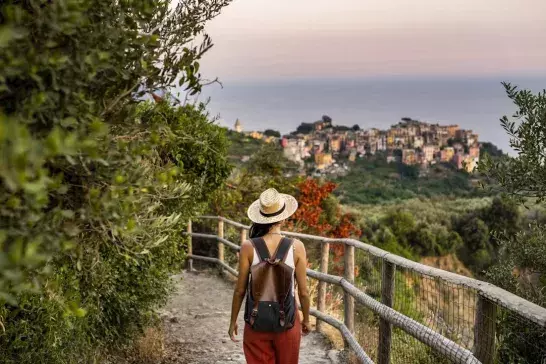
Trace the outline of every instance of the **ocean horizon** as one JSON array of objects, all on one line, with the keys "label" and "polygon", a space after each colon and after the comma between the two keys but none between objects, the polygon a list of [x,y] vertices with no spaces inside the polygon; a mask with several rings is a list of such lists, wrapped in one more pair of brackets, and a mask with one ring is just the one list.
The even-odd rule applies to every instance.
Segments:
[{"label": "ocean horizon", "polygon": [[513,153],[509,146],[509,138],[498,120],[505,115],[511,116],[517,109],[506,95],[501,81],[506,81],[523,88],[538,92],[546,88],[546,76],[528,77],[515,77],[459,78],[421,78],[417,79],[398,77],[363,79],[319,79],[252,81],[224,81],[223,88],[217,83],[205,87],[198,100],[203,101],[210,98],[208,109],[212,116],[218,116],[218,124],[232,129],[236,119],[240,119],[244,130],[256,130],[275,129],[284,134],[295,130],[300,123],[318,121],[322,115],[331,116],[334,124],[351,126],[357,124],[363,129],[372,128],[387,129],[405,116],[426,122],[445,124],[457,124],[462,128],[471,129],[478,133],[480,141],[492,142],[505,151]]}]

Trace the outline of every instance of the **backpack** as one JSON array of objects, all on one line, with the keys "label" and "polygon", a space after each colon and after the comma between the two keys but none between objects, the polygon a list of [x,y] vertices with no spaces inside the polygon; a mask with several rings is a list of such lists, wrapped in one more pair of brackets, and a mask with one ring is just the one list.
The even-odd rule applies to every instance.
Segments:
[{"label": "backpack", "polygon": [[285,263],[286,256],[292,246],[293,240],[283,237],[279,243],[274,257],[270,258],[267,246],[263,238],[254,238],[250,240],[259,256],[260,262],[250,268],[250,280],[247,290],[247,296],[244,319],[255,331],[268,332],[282,332],[294,327],[296,307],[293,291],[293,285],[294,269]]}]

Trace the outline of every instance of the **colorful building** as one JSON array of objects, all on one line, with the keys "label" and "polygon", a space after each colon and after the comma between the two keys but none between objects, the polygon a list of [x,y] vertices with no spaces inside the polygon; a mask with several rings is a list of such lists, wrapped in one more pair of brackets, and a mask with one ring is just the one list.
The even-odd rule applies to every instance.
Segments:
[{"label": "colorful building", "polygon": [[469,148],[469,153],[470,157],[475,158],[479,158],[480,154],[480,148],[478,146],[474,146]]},{"label": "colorful building", "polygon": [[253,132],[248,133],[248,137],[249,136],[255,139],[259,139],[259,140],[263,139],[264,134],[260,132],[256,131],[251,131]]},{"label": "colorful building", "polygon": [[338,153],[341,151],[342,147],[342,142],[341,138],[332,138],[329,143],[330,151]]},{"label": "colorful building", "polygon": [[422,148],[422,149],[424,156],[425,161],[428,162],[432,162],[434,159],[437,148],[436,146],[432,145],[427,145]]},{"label": "colorful building", "polygon": [[417,160],[416,155],[416,151],[413,149],[403,149],[402,152],[402,163],[410,165],[416,164]]},{"label": "colorful building", "polygon": [[333,160],[332,155],[331,153],[318,153],[314,155],[315,159],[315,164],[317,169],[321,170],[326,168],[333,164]]},{"label": "colorful building", "polygon": [[455,138],[457,133],[457,130],[459,130],[459,125],[453,124],[455,125],[449,125],[448,128],[448,134],[449,138]]},{"label": "colorful building", "polygon": [[446,147],[440,151],[440,160],[443,162],[450,162],[452,159],[455,153],[454,148],[450,147]]},{"label": "colorful building", "polygon": [[421,136],[415,136],[413,137],[413,141],[412,143],[414,148],[421,148],[424,144],[424,138]]}]

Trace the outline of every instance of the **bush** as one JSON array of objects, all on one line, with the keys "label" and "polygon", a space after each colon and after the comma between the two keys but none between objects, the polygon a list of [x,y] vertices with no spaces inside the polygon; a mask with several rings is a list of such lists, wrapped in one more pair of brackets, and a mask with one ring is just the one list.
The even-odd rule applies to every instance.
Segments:
[{"label": "bush", "polygon": [[229,173],[224,132],[209,121],[203,108],[190,105],[175,109],[165,101],[155,105],[137,103],[145,94],[178,83],[186,85],[188,92],[199,92],[198,58],[211,46],[208,37],[198,48],[184,47],[227,2],[211,0],[170,9],[169,1],[151,0],[114,2],[105,0],[25,1],[7,0],[0,4],[0,158],[0,321],[7,331],[0,333],[0,355],[4,363],[60,363],[89,362],[100,351],[125,343],[153,319],[152,309],[166,300],[169,290],[169,275],[184,259],[184,241],[179,234],[185,220],[197,212]]}]

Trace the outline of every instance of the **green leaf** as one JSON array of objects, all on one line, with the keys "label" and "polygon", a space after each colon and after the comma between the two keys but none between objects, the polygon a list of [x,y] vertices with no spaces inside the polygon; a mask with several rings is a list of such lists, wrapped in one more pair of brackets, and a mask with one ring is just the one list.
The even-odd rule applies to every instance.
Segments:
[{"label": "green leaf", "polygon": [[16,38],[16,33],[15,28],[6,25],[2,25],[1,27],[0,25],[0,48],[5,48],[10,42]]},{"label": "green leaf", "polygon": [[68,219],[73,219],[75,215],[74,211],[70,210],[61,210],[61,216]]}]

